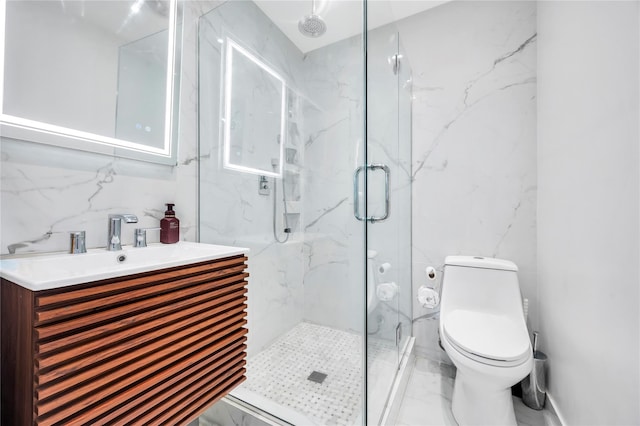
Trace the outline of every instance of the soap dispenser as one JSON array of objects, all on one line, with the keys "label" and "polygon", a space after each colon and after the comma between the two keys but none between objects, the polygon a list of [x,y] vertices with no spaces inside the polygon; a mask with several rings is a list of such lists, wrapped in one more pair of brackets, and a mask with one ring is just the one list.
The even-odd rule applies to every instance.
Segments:
[{"label": "soap dispenser", "polygon": [[167,209],[165,212],[165,216],[160,222],[160,242],[166,244],[170,244],[178,242],[179,238],[179,220],[175,217],[175,213],[173,208],[175,204],[167,203]]}]

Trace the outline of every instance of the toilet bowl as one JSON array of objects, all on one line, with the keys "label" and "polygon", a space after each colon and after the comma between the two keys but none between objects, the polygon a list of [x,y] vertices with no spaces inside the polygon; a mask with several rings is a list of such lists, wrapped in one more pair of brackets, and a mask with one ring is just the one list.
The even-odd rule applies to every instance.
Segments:
[{"label": "toilet bowl", "polygon": [[521,295],[517,275],[517,266],[512,262],[506,260],[468,256],[448,256],[445,260],[441,299],[439,332],[443,347],[457,368],[451,409],[459,425],[517,425],[511,397],[511,387],[529,374],[533,365],[533,355],[523,311]]}]

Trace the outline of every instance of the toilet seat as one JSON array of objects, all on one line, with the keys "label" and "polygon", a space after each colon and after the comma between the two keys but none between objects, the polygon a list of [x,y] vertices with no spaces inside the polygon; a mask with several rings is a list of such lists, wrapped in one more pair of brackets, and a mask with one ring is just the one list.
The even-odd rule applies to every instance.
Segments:
[{"label": "toilet seat", "polygon": [[478,362],[489,365],[507,367],[519,365],[528,360],[531,351],[528,333],[523,322],[514,320],[509,317],[482,312],[458,309],[451,312],[444,318],[443,329],[446,338],[455,349],[465,356]]}]

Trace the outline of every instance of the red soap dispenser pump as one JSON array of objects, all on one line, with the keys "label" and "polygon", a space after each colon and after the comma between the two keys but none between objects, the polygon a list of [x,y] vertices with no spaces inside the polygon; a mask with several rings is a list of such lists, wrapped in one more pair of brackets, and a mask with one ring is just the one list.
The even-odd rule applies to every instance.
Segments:
[{"label": "red soap dispenser pump", "polygon": [[170,244],[178,242],[179,238],[179,219],[176,218],[173,208],[175,204],[166,203],[167,209],[165,212],[165,216],[160,222],[160,242],[166,244]]}]

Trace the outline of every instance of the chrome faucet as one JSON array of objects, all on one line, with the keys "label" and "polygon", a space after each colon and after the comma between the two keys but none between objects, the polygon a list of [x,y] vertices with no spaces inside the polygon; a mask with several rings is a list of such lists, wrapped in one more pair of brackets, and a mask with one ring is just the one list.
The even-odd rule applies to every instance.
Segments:
[{"label": "chrome faucet", "polygon": [[72,231],[70,234],[70,254],[86,253],[86,242],[85,244],[86,236],[86,231]]},{"label": "chrome faucet", "polygon": [[118,251],[122,249],[121,240],[121,232],[122,222],[129,223],[137,223],[138,219],[135,215],[131,214],[110,214],[109,216],[107,250],[112,251]]}]

